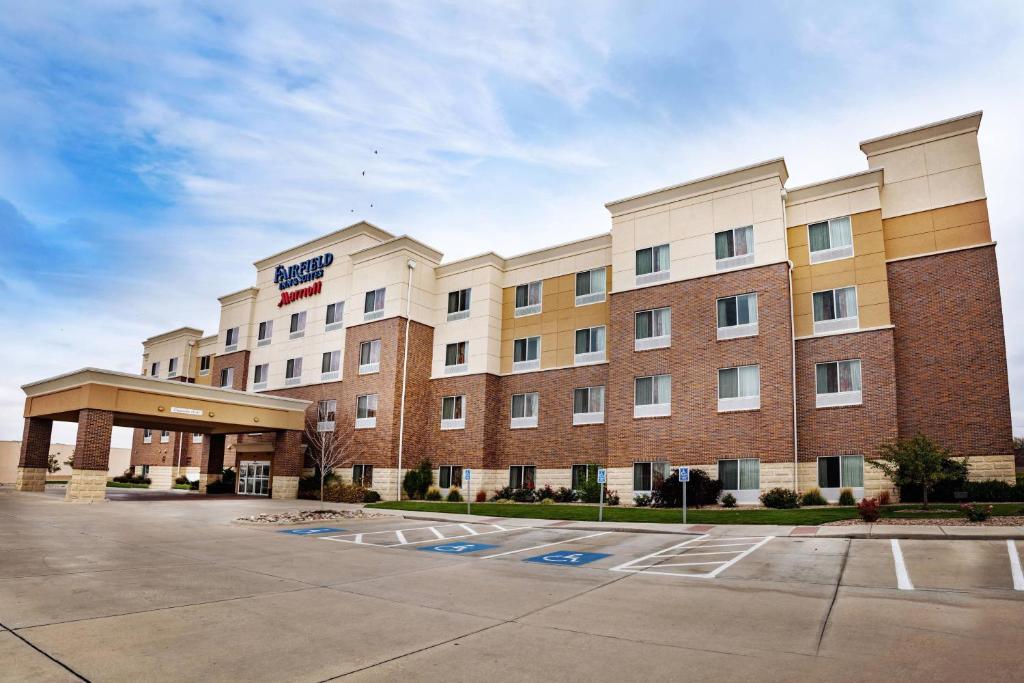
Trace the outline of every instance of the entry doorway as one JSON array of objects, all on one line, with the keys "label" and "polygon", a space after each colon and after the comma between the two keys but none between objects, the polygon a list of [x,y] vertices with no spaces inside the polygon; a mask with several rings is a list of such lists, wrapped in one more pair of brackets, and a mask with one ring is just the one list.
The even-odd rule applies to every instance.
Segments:
[{"label": "entry doorway", "polygon": [[248,495],[265,496],[269,494],[270,461],[260,461],[246,460],[239,463],[238,485],[237,494],[242,495]]}]

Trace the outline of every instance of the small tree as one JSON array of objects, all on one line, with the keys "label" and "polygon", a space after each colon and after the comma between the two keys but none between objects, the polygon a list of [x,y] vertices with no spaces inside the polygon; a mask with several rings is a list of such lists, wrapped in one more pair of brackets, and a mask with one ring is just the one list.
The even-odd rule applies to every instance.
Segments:
[{"label": "small tree", "polygon": [[[309,449],[309,455],[315,466],[320,483],[320,503],[323,508],[324,496],[324,487],[326,478],[331,471],[350,462],[350,448],[354,434],[348,429],[346,434],[337,432],[336,405],[332,399],[323,398],[317,402],[315,407],[307,414],[305,433],[305,439]],[[336,409],[331,407],[332,402]]]},{"label": "small tree", "polygon": [[[912,438],[884,444],[880,448],[880,458],[867,460],[870,465],[880,470],[897,486],[914,485],[920,486],[922,491],[922,507],[927,510],[929,492],[941,481],[953,478],[966,469],[967,463],[966,457],[961,461],[954,460],[947,449],[943,448],[920,433]],[[951,461],[954,466],[949,466]]]},{"label": "small tree", "polygon": [[57,454],[50,454],[48,457],[48,463],[47,468],[49,473],[53,473],[58,472],[61,468],[61,464],[58,458]]}]

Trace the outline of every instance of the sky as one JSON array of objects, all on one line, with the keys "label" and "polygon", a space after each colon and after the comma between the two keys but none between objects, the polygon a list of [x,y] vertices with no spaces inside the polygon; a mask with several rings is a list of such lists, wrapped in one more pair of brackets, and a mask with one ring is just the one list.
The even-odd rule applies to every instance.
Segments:
[{"label": "sky", "polygon": [[[791,187],[866,169],[859,140],[982,109],[980,141],[993,236],[997,240],[1015,434],[1024,436],[1024,318],[1016,302],[1024,299],[1024,206],[1020,203],[1019,170],[1024,160],[1024,5],[1018,2],[600,2],[367,2],[19,2],[0,0],[0,276],[0,336],[5,367],[0,388],[0,440],[21,438],[24,383],[89,365],[138,373],[143,339],[184,324],[215,331],[219,296],[252,284],[256,259],[363,219],[434,246],[450,260],[490,250],[509,255],[609,230],[604,202],[782,155],[786,157]],[[58,425],[54,440],[74,441],[74,425]],[[115,445],[129,446],[127,430],[117,430]]]}]

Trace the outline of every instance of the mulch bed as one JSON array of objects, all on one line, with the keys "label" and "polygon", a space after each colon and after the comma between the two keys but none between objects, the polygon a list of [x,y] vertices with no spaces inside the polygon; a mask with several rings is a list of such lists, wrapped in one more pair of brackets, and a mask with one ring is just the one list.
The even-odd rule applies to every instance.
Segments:
[{"label": "mulch bed", "polygon": [[346,519],[362,519],[386,517],[390,515],[360,509],[350,510],[314,509],[255,515],[239,517],[234,521],[242,523],[268,525],[300,524],[309,522],[332,521]]},{"label": "mulch bed", "polygon": [[[983,522],[972,522],[964,518],[901,519],[897,518],[882,519],[873,524],[886,525],[937,526],[995,527],[1003,527],[1024,526],[1024,516],[994,516]],[[849,519],[830,522],[822,525],[835,526],[849,526],[866,524],[861,519]]]}]

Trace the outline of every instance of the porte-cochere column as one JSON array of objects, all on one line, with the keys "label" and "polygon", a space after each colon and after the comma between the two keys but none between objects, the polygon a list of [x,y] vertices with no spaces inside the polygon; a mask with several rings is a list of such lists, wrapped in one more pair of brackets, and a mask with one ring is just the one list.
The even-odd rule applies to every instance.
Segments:
[{"label": "porte-cochere column", "polygon": [[225,434],[206,434],[204,438],[200,465],[199,492],[205,493],[209,484],[221,480],[224,468]]},{"label": "porte-cochere column", "polygon": [[66,500],[74,502],[93,502],[106,500],[106,488],[113,420],[113,412],[106,410],[86,408],[79,411],[78,430],[73,462],[73,474],[66,491]]},{"label": "porte-cochere column", "polygon": [[16,489],[20,491],[41,492],[45,490],[46,475],[48,471],[48,460],[52,429],[52,420],[44,418],[26,418],[25,421],[18,468],[17,472]]},{"label": "porte-cochere column", "polygon": [[303,463],[304,448],[302,442],[303,432],[299,430],[286,430],[278,432],[272,466],[272,480],[271,484],[272,498],[279,499],[297,499],[299,480]]}]

